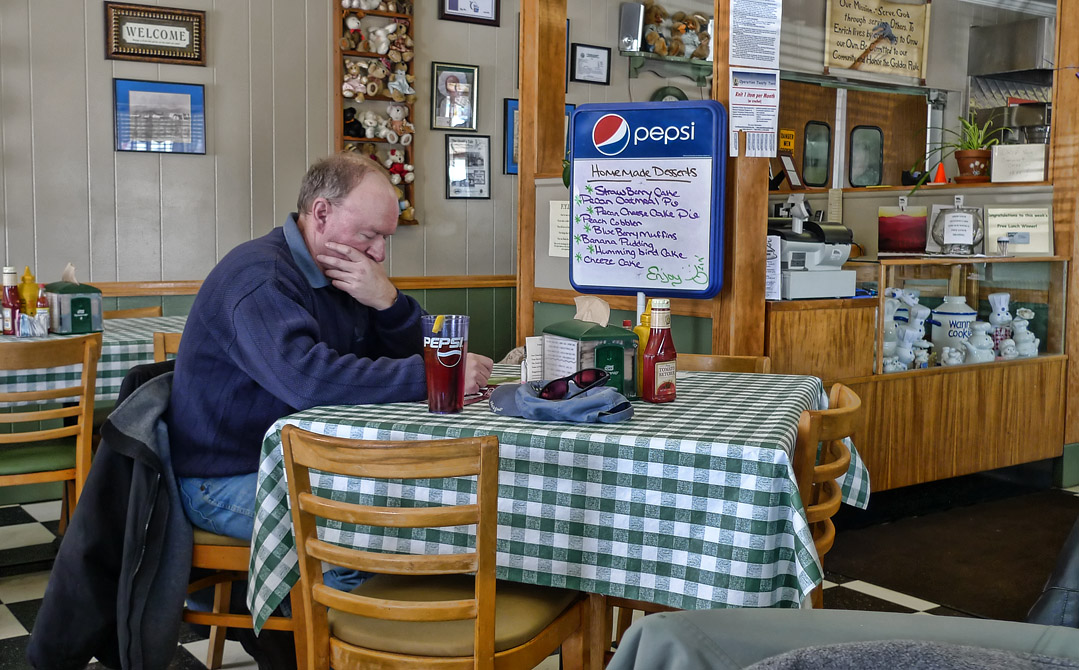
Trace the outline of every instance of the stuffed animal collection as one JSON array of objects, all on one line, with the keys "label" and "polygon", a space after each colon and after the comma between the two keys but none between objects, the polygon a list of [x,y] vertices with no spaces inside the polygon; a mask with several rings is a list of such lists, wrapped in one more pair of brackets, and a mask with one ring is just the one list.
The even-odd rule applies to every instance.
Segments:
[{"label": "stuffed animal collection", "polygon": [[415,79],[414,75],[408,74],[407,69],[402,65],[398,65],[395,69],[387,87],[388,93],[394,101],[399,103],[404,102],[411,104],[416,100],[415,89],[410,85]]},{"label": "stuffed animal collection", "polygon": [[403,105],[397,104],[392,104],[387,107],[387,113],[389,117],[388,125],[392,131],[398,135],[399,143],[403,146],[408,146],[412,141],[415,128],[407,119],[408,108]]},{"label": "stuffed animal collection", "polygon": [[369,66],[369,62],[350,59],[345,61],[345,65],[344,80],[342,86],[342,93],[343,97],[353,99],[360,102],[364,101],[367,90],[368,78],[367,73]]},{"label": "stuffed animal collection", "polygon": [[403,183],[409,184],[413,182],[415,178],[414,171],[414,166],[405,162],[405,155],[403,149],[389,149],[386,158],[382,164],[389,170],[391,182],[395,185]]},{"label": "stuffed animal collection", "polygon": [[373,11],[375,10],[394,13],[408,14],[412,14],[412,2],[409,0],[341,0],[341,7],[344,9],[357,9],[363,11]]},{"label": "stuffed animal collection", "polygon": [[644,0],[644,23],[643,36],[644,48],[660,56],[681,56],[702,59],[706,59],[708,55],[710,36],[706,29],[708,24],[708,18],[700,14],[689,14],[680,11],[670,14],[664,7],[653,0]]}]

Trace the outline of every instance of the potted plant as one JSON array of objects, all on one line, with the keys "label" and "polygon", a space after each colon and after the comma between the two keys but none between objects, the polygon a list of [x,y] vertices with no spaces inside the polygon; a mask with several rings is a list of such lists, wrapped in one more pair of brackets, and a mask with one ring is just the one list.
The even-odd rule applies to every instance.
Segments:
[{"label": "potted plant", "polygon": [[[975,113],[972,109],[968,117],[958,117],[961,126],[958,131],[948,128],[942,128],[943,133],[948,134],[918,162],[924,165],[927,159],[935,153],[939,153],[939,162],[954,154],[960,173],[954,180],[958,183],[989,182],[990,147],[999,143],[1001,134],[1008,130],[1004,127],[993,128],[992,118],[979,125],[975,119]],[[931,175],[933,171],[926,171],[915,184],[915,189],[925,183]]]}]

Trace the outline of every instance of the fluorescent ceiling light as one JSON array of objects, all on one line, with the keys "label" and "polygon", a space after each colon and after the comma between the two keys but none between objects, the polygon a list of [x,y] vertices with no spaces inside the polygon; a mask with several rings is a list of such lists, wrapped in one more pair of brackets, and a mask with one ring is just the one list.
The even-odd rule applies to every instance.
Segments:
[{"label": "fluorescent ceiling light", "polygon": [[966,3],[1001,9],[1027,13],[1028,14],[1046,17],[1055,17],[1056,13],[1056,3],[1051,0],[960,0]]}]

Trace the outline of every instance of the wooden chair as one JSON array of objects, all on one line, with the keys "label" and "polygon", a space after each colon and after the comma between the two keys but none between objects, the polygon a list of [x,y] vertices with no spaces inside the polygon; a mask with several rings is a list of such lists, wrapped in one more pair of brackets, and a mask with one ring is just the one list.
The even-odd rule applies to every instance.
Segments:
[{"label": "wooden chair", "polygon": [[677,354],[677,369],[687,370],[719,372],[770,373],[770,359],[766,356],[705,355],[701,354]]},{"label": "wooden chair", "polygon": [[[823,557],[831,549],[835,536],[835,528],[831,518],[839,508],[842,496],[841,487],[837,480],[847,472],[852,454],[842,440],[851,436],[864,426],[864,411],[859,397],[847,386],[838,383],[832,386],[829,396],[829,410],[806,410],[800,416],[793,465],[800,495],[823,572]],[[823,588],[819,584],[811,595],[814,608],[823,608]]]},{"label": "wooden chair", "polygon": [[159,317],[163,316],[163,308],[159,305],[157,306],[143,307],[112,310],[103,310],[103,319],[138,318]]},{"label": "wooden chair", "polygon": [[[81,337],[5,343],[0,346],[0,371],[28,370],[81,364],[81,375],[78,384],[52,390],[0,392],[0,403],[33,403],[30,407],[12,406],[10,412],[0,413],[0,424],[10,424],[12,432],[0,434],[0,486],[7,486],[58,481],[64,482],[64,512],[60,523],[65,526],[81,493],[89,471],[91,459],[91,437],[97,366],[102,344],[102,334],[96,333]],[[59,427],[27,429],[26,423],[63,419],[68,424]],[[41,409],[40,402],[63,400],[63,406]],[[73,403],[66,399],[78,399]]]},{"label": "wooden chair", "polygon": [[164,332],[155,332],[153,335],[154,351],[154,362],[164,362],[169,355],[175,355],[178,351],[181,339],[181,333]]},{"label": "wooden chair", "polygon": [[[303,587],[309,670],[362,667],[463,669],[532,668],[561,645],[563,668],[581,668],[586,661],[588,630],[587,600],[575,591],[495,581],[498,445],[494,436],[418,442],[362,441],[317,435],[286,425],[282,437],[290,504]],[[309,470],[380,479],[412,479],[477,476],[477,500],[471,505],[420,507],[372,507],[316,497],[311,491]],[[317,539],[316,517],[352,524],[391,528],[419,528],[476,525],[475,552],[428,555],[378,553],[346,548]],[[348,594],[323,584],[321,562],[378,573]]]}]

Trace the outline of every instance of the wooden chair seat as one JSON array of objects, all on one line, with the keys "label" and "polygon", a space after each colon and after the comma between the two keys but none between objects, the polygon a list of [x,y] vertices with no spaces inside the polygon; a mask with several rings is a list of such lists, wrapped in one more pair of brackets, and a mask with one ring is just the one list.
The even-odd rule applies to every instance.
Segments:
[{"label": "wooden chair seat", "polygon": [[[395,621],[366,617],[331,609],[328,614],[331,635],[356,646],[393,653],[435,657],[472,657],[474,621],[470,620],[442,621]],[[568,609],[580,597],[578,592],[562,589],[536,586],[498,580],[496,588],[495,613],[496,622],[494,647],[496,654],[519,646],[534,638]],[[365,597],[401,601],[449,601],[470,599],[474,592],[474,577],[460,575],[408,576],[392,575],[376,575],[351,592]]]},{"label": "wooden chair seat", "polygon": [[74,470],[76,466],[76,439],[70,438],[37,443],[19,444],[3,448],[3,458],[0,458],[0,475],[17,475],[47,471],[71,471],[62,475],[58,473],[57,478],[74,477]]},{"label": "wooden chair seat", "polygon": [[194,545],[224,546],[243,547],[249,547],[250,543],[246,540],[239,539],[217,534],[198,528],[193,528]]},{"label": "wooden chair seat", "polygon": [[684,370],[720,372],[765,373],[770,372],[770,359],[766,356],[713,355],[693,354],[677,354],[677,369]]}]

